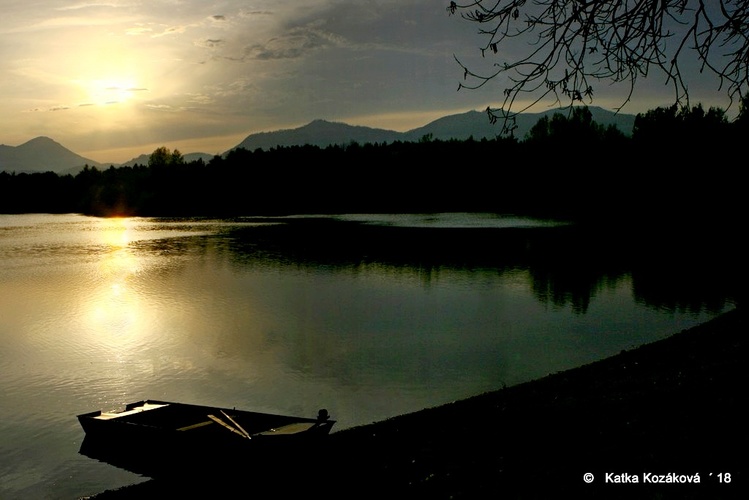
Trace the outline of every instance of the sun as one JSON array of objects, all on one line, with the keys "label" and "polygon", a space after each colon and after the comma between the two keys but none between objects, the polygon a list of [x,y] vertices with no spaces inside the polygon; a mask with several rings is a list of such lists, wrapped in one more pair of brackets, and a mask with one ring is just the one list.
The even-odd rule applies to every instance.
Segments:
[{"label": "sun", "polygon": [[146,90],[138,85],[133,79],[99,79],[87,82],[85,86],[87,88],[88,98],[87,104],[94,105],[106,105],[125,104],[132,100],[136,94]]}]

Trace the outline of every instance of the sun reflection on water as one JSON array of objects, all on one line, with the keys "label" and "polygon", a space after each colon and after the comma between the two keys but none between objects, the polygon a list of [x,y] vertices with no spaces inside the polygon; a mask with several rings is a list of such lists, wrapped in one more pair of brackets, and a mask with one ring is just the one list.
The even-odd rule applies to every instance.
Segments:
[{"label": "sun reflection on water", "polygon": [[90,330],[95,332],[99,341],[105,341],[111,348],[123,348],[130,344],[137,344],[138,331],[142,318],[142,305],[135,290],[129,285],[141,268],[141,262],[129,246],[134,239],[134,220],[127,218],[112,218],[99,221],[95,232],[99,237],[99,242],[103,249],[102,257],[95,270],[97,286],[92,292],[88,317]]}]

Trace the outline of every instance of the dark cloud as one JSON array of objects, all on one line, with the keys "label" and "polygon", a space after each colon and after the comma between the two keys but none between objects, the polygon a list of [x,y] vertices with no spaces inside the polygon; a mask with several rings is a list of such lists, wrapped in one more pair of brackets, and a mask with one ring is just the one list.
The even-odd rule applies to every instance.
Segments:
[{"label": "dark cloud", "polygon": [[302,27],[292,29],[285,35],[272,38],[264,44],[256,44],[245,47],[243,59],[256,60],[296,59],[312,51],[341,44],[342,40],[329,33],[314,29]]},{"label": "dark cloud", "polygon": [[202,39],[204,40],[199,40],[194,43],[198,46],[209,48],[214,48],[224,44],[225,42],[224,40],[220,39]]}]

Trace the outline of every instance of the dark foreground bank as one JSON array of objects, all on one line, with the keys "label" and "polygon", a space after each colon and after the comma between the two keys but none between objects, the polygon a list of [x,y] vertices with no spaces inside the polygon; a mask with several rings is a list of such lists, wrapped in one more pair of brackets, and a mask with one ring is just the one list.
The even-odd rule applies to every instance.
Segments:
[{"label": "dark foreground bank", "polygon": [[256,498],[312,497],[339,498],[470,498],[517,499],[586,498],[698,499],[749,498],[749,441],[747,321],[743,310],[736,309],[704,324],[664,339],[592,364],[450,404],[331,434],[325,447],[312,461],[297,462],[291,457],[261,470],[240,467],[232,471],[176,475],[176,480],[160,479],[91,496],[95,500],[165,498],[202,496],[206,498]]}]

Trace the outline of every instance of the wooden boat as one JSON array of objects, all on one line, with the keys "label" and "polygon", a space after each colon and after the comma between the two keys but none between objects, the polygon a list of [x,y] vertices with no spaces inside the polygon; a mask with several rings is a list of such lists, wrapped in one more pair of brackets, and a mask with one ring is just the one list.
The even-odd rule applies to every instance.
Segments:
[{"label": "wooden boat", "polygon": [[86,435],[80,452],[85,455],[142,474],[152,476],[196,466],[204,467],[207,462],[222,467],[229,465],[268,464],[275,459],[288,460],[290,456],[297,459],[316,454],[335,422],[324,409],[320,410],[316,419],[156,400],[145,400],[127,404],[123,409],[112,411],[95,411],[78,415],[78,419]]}]

